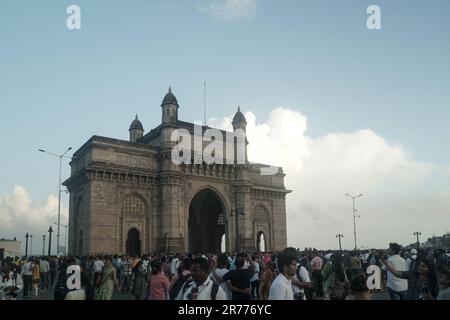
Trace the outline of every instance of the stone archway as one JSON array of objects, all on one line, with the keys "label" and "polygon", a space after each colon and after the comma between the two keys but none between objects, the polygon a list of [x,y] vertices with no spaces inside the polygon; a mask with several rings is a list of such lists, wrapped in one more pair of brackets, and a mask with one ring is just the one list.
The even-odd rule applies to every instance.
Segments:
[{"label": "stone archway", "polygon": [[126,253],[127,255],[136,256],[140,256],[141,254],[141,243],[139,230],[135,228],[131,228],[128,232],[127,236],[126,247]]},{"label": "stone archway", "polygon": [[223,239],[226,232],[226,228],[225,224],[226,218],[226,208],[220,195],[215,191],[210,188],[205,188],[196,193],[189,205],[188,236],[189,251],[193,253],[220,253]]}]

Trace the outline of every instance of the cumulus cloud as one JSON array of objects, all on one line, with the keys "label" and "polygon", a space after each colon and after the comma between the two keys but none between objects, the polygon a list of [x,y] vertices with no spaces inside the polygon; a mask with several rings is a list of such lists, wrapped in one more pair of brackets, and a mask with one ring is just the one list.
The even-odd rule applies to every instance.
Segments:
[{"label": "cumulus cloud", "polygon": [[[357,222],[358,246],[373,247],[386,247],[389,241],[397,241],[406,244],[412,243],[414,239],[412,233],[417,230],[428,236],[446,232],[450,225],[441,222],[448,222],[448,215],[450,184],[445,185],[445,189],[430,193],[433,175],[442,174],[440,168],[434,164],[416,161],[402,146],[393,144],[369,129],[362,129],[355,132],[333,132],[317,138],[307,136],[308,124],[307,117],[295,110],[284,108],[275,108],[266,121],[258,123],[254,113],[246,111],[249,161],[281,166],[286,174],[285,181],[287,188],[294,191],[287,196],[288,232],[288,243],[296,247],[336,248],[338,242],[334,235],[341,233],[345,233],[344,246],[349,249],[354,245],[353,230],[352,200],[344,195],[347,193],[364,195],[357,200],[357,209],[361,217]],[[211,119],[209,125],[232,131],[231,116],[223,119]]]},{"label": "cumulus cloud", "polygon": [[[32,201],[27,190],[23,186],[17,185],[13,189],[11,194],[0,196],[0,216],[1,236],[8,238],[16,237],[23,242],[23,238],[26,233],[32,234],[34,239],[33,244],[33,253],[37,254],[42,252],[42,235],[46,235],[50,224],[56,230],[54,224],[57,220],[58,197],[54,195],[50,195],[46,196],[46,200],[41,204]],[[68,218],[68,210],[61,204],[61,222],[64,223]],[[56,232],[53,235],[56,240]]]},{"label": "cumulus cloud", "polygon": [[229,22],[234,21],[250,21],[254,19],[256,13],[257,7],[257,0],[209,0],[199,7],[199,10],[206,13],[214,19],[221,21]]}]

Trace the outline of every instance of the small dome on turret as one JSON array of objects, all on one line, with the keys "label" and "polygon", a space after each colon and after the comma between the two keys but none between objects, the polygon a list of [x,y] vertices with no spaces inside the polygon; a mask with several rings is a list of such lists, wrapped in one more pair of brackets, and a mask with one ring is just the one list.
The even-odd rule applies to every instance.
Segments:
[{"label": "small dome on turret", "polygon": [[161,106],[168,105],[170,104],[178,106],[178,103],[176,98],[173,94],[171,90],[171,87],[169,87],[169,91],[164,98]]},{"label": "small dome on turret", "polygon": [[232,123],[237,123],[242,122],[247,123],[246,120],[245,116],[243,114],[240,110],[240,107],[238,107],[238,110],[235,115],[233,119]]},{"label": "small dome on turret", "polygon": [[131,124],[129,131],[134,130],[140,130],[144,131],[143,125],[142,124],[138,118],[138,116],[137,114],[135,119]]}]

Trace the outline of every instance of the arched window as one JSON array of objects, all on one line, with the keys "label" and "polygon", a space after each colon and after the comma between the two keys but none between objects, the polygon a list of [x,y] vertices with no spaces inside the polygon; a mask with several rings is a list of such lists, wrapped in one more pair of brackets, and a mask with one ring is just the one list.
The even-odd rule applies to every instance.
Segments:
[{"label": "arched window", "polygon": [[263,222],[268,223],[269,219],[269,215],[267,211],[263,206],[260,205],[255,208],[255,214],[254,218],[256,222]]},{"label": "arched window", "polygon": [[129,216],[144,215],[145,213],[145,203],[142,198],[138,196],[135,194],[131,194],[126,197],[123,202],[122,212],[123,216]]},{"label": "arched window", "polygon": [[268,210],[262,205],[258,205],[255,207],[254,218],[253,216],[254,222],[255,233],[256,241],[256,248],[258,252],[264,252],[270,248],[270,232],[271,234],[270,225],[270,219]]}]

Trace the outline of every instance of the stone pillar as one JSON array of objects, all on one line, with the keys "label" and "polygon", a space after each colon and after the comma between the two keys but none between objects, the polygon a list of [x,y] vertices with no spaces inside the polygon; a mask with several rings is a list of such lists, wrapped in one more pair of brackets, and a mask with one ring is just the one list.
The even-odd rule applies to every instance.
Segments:
[{"label": "stone pillar", "polygon": [[68,254],[75,254],[74,249],[74,242],[76,239],[75,215],[75,196],[73,192],[70,193],[69,208],[69,218],[68,239]]},{"label": "stone pillar", "polygon": [[181,197],[181,191],[183,178],[181,175],[173,173],[162,173],[160,176],[160,183],[161,195],[160,202],[161,216],[159,236],[157,247],[158,251],[168,252],[173,253],[186,251],[186,247],[182,235],[184,230],[184,226],[182,223],[183,212],[184,206]]},{"label": "stone pillar", "polygon": [[273,210],[272,217],[273,215],[272,228],[273,228],[271,246],[270,250],[274,251],[277,250],[284,250],[287,246],[287,235],[286,214],[286,210],[285,193],[281,193],[276,199],[273,199]]},{"label": "stone pillar", "polygon": [[236,182],[234,183],[235,197],[235,214],[237,214],[238,218],[234,217],[236,219],[237,225],[235,229],[235,234],[238,239],[236,243],[238,251],[247,251],[251,252],[256,251],[256,239],[253,239],[252,211],[251,200],[251,185],[248,176],[248,167],[244,165],[239,165],[235,167],[236,169]]}]

